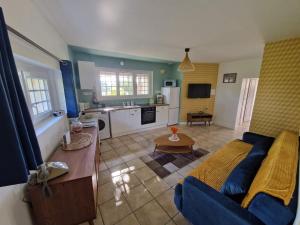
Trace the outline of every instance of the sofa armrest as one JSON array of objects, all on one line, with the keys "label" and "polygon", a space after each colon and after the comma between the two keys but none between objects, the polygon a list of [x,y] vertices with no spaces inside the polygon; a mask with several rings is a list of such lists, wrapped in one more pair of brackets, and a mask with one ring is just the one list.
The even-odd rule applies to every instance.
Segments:
[{"label": "sofa armrest", "polygon": [[[178,208],[182,213],[192,224],[197,225],[197,224],[202,225],[206,224],[209,225],[230,225],[234,224],[245,225],[263,225],[263,223],[253,215],[245,209],[241,208],[241,206],[229,198],[218,192],[212,188],[200,181],[193,177],[187,177],[184,182],[181,189],[176,187],[175,197],[176,204]],[[180,194],[181,190],[181,199],[176,196]],[[177,203],[180,203],[182,207],[178,207]]]},{"label": "sofa armrest", "polygon": [[245,132],[243,135],[242,140],[247,143],[255,145],[254,144],[261,141],[262,141],[266,139],[270,139],[273,140],[274,138],[267,136],[262,135],[250,132]]}]

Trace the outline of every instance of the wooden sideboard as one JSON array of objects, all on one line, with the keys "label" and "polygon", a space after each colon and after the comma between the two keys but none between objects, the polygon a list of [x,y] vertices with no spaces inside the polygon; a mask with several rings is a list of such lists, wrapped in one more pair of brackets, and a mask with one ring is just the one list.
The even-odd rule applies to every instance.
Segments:
[{"label": "wooden sideboard", "polygon": [[73,225],[88,221],[91,225],[97,214],[98,184],[98,175],[100,159],[100,149],[99,147],[98,132],[94,126],[93,128],[84,128],[83,132],[90,133],[93,137],[93,143],[89,146],[83,149],[74,151],[62,151],[59,147],[51,156],[48,161],[61,161],[66,162],[70,169],[69,173],[50,181],[49,185],[53,193],[52,197],[46,197],[43,195],[41,185],[28,186],[28,194],[32,207],[32,211],[34,223],[40,225]]},{"label": "wooden sideboard", "polygon": [[210,123],[212,120],[213,115],[207,113],[201,112],[198,113],[187,113],[187,125],[188,125],[192,126],[192,123],[195,122],[204,122],[206,127],[206,125],[207,121],[210,127]]}]

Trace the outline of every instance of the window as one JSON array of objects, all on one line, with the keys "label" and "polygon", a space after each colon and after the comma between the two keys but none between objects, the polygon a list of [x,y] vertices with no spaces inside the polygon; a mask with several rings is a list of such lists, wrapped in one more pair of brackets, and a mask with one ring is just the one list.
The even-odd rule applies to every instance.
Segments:
[{"label": "window", "polygon": [[53,109],[54,108],[53,103],[56,103],[55,97],[57,97],[56,91],[54,85],[54,71],[51,69],[45,68],[41,66],[36,65],[26,61],[20,60],[16,60],[16,63],[19,77],[27,104],[29,110],[34,124],[35,124],[52,115]]},{"label": "window", "polygon": [[143,98],[152,96],[152,72],[148,71],[119,70],[106,68],[99,68],[99,75],[98,82],[99,80],[98,91],[97,90],[99,99],[115,99],[136,98]]},{"label": "window", "polygon": [[149,95],[149,86],[150,82],[148,74],[137,74],[136,77],[137,91],[137,95]]},{"label": "window", "polygon": [[100,74],[100,80],[101,92],[101,96],[117,96],[117,77],[116,73],[112,72],[101,71]]},{"label": "window", "polygon": [[34,116],[39,116],[49,112],[53,109],[52,108],[49,91],[48,88],[48,82],[46,79],[42,79],[27,77],[26,80],[26,84],[28,92],[30,98],[31,108]]},{"label": "window", "polygon": [[120,96],[130,96],[134,95],[134,89],[133,78],[133,74],[131,73],[119,73],[119,77],[118,75],[119,81],[119,88]]}]

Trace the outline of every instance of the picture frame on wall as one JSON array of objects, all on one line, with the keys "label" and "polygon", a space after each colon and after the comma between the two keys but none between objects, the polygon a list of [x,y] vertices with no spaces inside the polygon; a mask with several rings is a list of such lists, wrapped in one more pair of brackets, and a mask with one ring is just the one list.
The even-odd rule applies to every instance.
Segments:
[{"label": "picture frame on wall", "polygon": [[223,77],[223,83],[236,83],[236,81],[237,73],[226,73],[228,74],[224,74]]}]

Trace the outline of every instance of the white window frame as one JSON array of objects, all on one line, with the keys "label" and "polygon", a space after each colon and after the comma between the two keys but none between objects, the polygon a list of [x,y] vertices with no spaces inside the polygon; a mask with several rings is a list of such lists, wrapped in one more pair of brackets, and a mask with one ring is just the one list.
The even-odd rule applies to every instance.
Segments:
[{"label": "white window frame", "polygon": [[[34,125],[36,125],[46,119],[52,117],[56,102],[55,100],[56,94],[55,96],[56,89],[55,82],[53,78],[55,71],[33,62],[30,60],[26,60],[22,58],[15,56],[18,73],[20,72],[19,76],[21,84],[27,105]],[[36,115],[33,114],[32,105],[28,88],[26,80],[28,78],[35,78],[40,79],[47,80],[49,95],[50,96],[51,110],[48,111],[44,113]],[[29,72],[29,75],[25,74]]]},{"label": "white window frame", "polygon": [[[96,89],[97,99],[100,100],[113,100],[132,99],[145,98],[149,98],[153,97],[153,71],[138,70],[122,69],[109,68],[101,67],[97,67],[96,70]],[[102,96],[101,94],[100,73],[101,71],[112,72],[116,73],[117,91],[117,95],[115,96]],[[133,77],[133,95],[127,95],[121,96],[120,94],[119,77],[119,73],[132,73]],[[137,91],[136,76],[138,74],[147,74],[149,77],[149,94],[145,95],[137,95]]]}]

